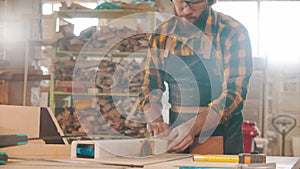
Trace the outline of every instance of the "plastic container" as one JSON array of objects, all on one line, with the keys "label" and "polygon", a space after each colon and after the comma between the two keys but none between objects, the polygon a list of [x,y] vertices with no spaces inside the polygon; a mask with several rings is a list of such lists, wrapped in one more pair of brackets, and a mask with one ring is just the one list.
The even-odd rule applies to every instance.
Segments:
[{"label": "plastic container", "polygon": [[242,125],[243,138],[244,150],[245,153],[251,153],[254,147],[254,138],[260,134],[259,131],[256,126],[256,122],[248,121],[244,121]]}]

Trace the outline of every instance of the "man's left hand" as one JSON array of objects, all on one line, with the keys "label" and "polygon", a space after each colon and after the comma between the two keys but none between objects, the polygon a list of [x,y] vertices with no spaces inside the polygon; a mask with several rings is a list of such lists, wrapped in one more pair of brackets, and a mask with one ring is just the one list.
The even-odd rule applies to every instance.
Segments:
[{"label": "man's left hand", "polygon": [[215,112],[211,109],[208,109],[208,110],[199,114],[193,118],[176,127],[170,132],[169,136],[165,137],[165,139],[169,140],[169,144],[168,149],[169,152],[180,152],[184,150],[190,146],[193,142],[196,135],[202,131],[214,131],[220,122],[221,116]]}]

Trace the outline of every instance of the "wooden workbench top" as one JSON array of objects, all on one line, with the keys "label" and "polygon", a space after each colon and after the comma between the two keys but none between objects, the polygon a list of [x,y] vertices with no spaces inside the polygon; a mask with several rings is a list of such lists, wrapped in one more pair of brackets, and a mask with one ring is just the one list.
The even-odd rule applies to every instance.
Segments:
[{"label": "wooden workbench top", "polygon": [[[9,157],[13,157],[17,159],[9,159],[5,165],[0,165],[0,169],[56,169],[60,168],[65,169],[74,169],[78,168],[83,169],[87,168],[110,169],[128,169],[134,166],[138,168],[153,169],[177,169],[181,166],[213,167],[234,168],[238,165],[234,163],[208,163],[192,162],[192,156],[187,154],[165,154],[149,158],[127,158],[115,157],[107,158],[99,160],[87,159],[76,160],[70,158],[70,145],[65,145],[43,144],[39,142],[37,143],[30,143],[26,145],[21,146],[9,147],[0,149],[1,152],[6,152]],[[267,163],[276,163],[276,168],[285,169],[300,169],[300,157],[279,157],[267,156]]]}]

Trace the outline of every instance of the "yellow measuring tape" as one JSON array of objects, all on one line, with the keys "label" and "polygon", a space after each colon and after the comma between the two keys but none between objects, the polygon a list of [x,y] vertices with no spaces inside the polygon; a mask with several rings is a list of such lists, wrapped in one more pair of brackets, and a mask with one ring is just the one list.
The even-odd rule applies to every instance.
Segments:
[{"label": "yellow measuring tape", "polygon": [[221,162],[238,163],[239,161],[239,157],[236,155],[205,155],[195,154],[193,157],[193,161],[196,162]]},{"label": "yellow measuring tape", "polygon": [[266,155],[262,154],[254,154],[246,153],[242,153],[238,155],[208,155],[194,154],[193,159],[194,162],[220,162],[237,163],[245,164],[258,163],[266,163]]}]

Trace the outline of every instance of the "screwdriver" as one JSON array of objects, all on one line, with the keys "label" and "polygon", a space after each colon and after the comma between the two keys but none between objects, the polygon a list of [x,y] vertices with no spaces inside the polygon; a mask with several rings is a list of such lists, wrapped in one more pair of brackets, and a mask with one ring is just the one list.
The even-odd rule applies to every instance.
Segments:
[{"label": "screwdriver", "polygon": [[43,137],[27,138],[29,137],[25,134],[15,134],[1,135],[0,133],[0,148],[12,146],[23,145],[28,143],[28,141],[35,140],[42,140],[40,139],[48,140],[55,139],[70,138],[74,138],[74,139],[78,138],[82,138],[87,135],[81,135],[63,136],[49,136]]},{"label": "screwdriver", "polygon": [[7,162],[8,158],[7,154],[4,152],[0,152],[0,164],[5,164]]},{"label": "screwdriver", "polygon": [[28,138],[26,134],[10,134],[8,135],[0,135],[0,148],[12,146],[21,145],[27,144],[28,140]]},{"label": "screwdriver", "polygon": [[[26,134],[12,134],[8,135],[0,135],[0,148],[12,146],[21,145],[27,144],[28,138]],[[0,164],[5,164],[7,162],[8,158],[7,154],[4,152],[0,152]]]},{"label": "screwdriver", "polygon": [[[76,138],[80,137],[81,138],[87,135],[82,135],[64,136],[51,136],[45,137],[27,138],[29,137],[25,134],[11,134],[1,135],[0,133],[0,148],[8,147],[12,146],[23,145],[28,143],[28,141],[33,140],[37,140],[44,139],[48,140],[50,139],[67,138]],[[8,155],[4,152],[0,152],[0,164],[4,164],[6,163],[8,159]]]}]

